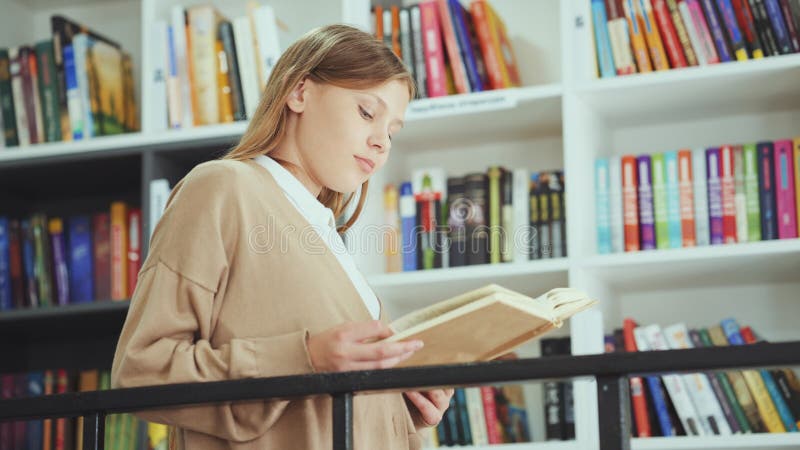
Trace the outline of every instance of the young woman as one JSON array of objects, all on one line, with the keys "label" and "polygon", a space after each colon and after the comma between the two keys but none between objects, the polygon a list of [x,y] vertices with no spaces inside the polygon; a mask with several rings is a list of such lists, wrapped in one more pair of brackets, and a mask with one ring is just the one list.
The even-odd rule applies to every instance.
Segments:
[{"label": "young woman", "polygon": [[[257,110],[239,144],[223,159],[199,164],[174,187],[163,216],[153,234],[111,368],[113,386],[122,387],[393,367],[422,346],[423,342],[376,343],[391,334],[381,305],[355,266],[338,234],[353,224],[362,209],[370,176],[382,168],[388,158],[392,135],[400,130],[407,105],[414,94],[414,83],[401,61],[384,45],[365,32],[340,24],[312,30],[285,51],[271,74]],[[331,445],[331,400],[326,396],[283,401],[263,401],[179,408],[141,413],[144,419],[173,425],[174,448],[195,450],[226,449],[328,449]],[[452,389],[356,396],[354,403],[354,442],[359,450],[419,449],[418,428],[437,425],[450,400]],[[359,187],[361,192],[355,212],[338,231],[335,222]]]}]

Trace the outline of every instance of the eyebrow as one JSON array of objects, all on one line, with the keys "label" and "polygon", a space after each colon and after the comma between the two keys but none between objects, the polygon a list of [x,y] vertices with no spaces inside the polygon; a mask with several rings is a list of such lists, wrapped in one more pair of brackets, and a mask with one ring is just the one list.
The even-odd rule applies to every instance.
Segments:
[{"label": "eyebrow", "polygon": [[[368,92],[362,92],[365,94],[375,98],[384,108],[384,109],[388,109],[387,103],[379,96],[376,94]],[[404,126],[404,121],[400,119],[395,119],[391,122],[398,123],[402,129]]]}]

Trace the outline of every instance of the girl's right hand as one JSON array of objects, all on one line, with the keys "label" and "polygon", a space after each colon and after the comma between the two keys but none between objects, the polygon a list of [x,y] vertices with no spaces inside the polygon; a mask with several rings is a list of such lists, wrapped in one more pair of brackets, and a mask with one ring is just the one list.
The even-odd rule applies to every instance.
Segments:
[{"label": "girl's right hand", "polygon": [[399,342],[379,342],[383,339],[392,335],[392,330],[380,321],[346,323],[308,337],[307,345],[312,365],[317,372],[334,372],[360,370],[385,369],[393,366],[406,359],[423,346],[422,341],[418,340]]}]

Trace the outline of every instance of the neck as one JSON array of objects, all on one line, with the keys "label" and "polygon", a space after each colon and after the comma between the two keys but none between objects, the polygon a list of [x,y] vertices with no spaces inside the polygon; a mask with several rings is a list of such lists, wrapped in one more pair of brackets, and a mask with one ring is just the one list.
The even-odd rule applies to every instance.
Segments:
[{"label": "neck", "polygon": [[268,153],[267,156],[276,160],[306,187],[311,194],[317,199],[322,189],[322,184],[313,177],[309,169],[310,166],[304,161],[300,153],[292,132],[292,128],[291,124],[286,124],[288,125],[284,140],[279,147]]}]

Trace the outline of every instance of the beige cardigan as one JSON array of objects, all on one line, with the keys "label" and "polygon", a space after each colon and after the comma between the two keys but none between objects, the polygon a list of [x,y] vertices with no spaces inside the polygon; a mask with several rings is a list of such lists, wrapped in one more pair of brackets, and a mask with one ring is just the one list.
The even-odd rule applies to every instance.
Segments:
[{"label": "beige cardigan", "polygon": [[[314,234],[301,214],[290,203],[268,171],[254,162],[210,161],[196,167],[174,187],[165,212],[154,233],[148,255],[142,267],[113,361],[112,387],[124,387],[312,373],[305,337],[345,322],[371,320],[369,312],[333,253]],[[331,449],[331,397],[323,396],[286,401],[262,401],[148,411],[137,414],[144,419],[176,426],[178,448],[193,450],[240,449]],[[364,450],[419,449],[420,441],[401,393],[357,395],[354,400],[354,448]]]}]

